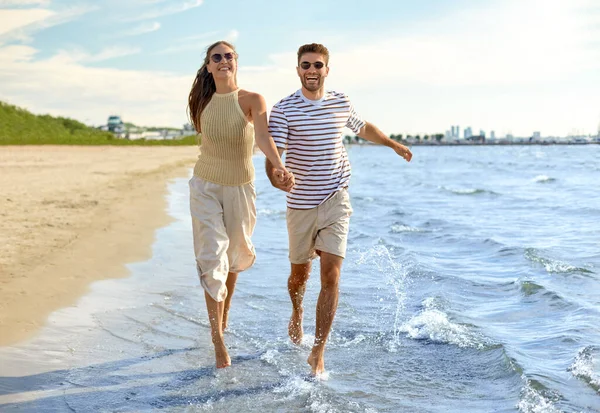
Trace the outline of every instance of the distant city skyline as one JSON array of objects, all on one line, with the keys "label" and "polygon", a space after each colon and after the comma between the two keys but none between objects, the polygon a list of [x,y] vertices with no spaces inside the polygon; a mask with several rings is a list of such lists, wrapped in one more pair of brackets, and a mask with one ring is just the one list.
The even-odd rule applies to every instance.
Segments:
[{"label": "distant city skyline", "polygon": [[208,44],[220,39],[234,42],[240,55],[239,86],[264,94],[269,107],[301,86],[295,72],[297,47],[303,43],[322,42],[331,50],[330,73],[326,88],[347,92],[361,116],[379,126],[387,134],[445,133],[451,125],[471,126],[474,130],[495,131],[496,135],[530,136],[535,130],[544,135],[597,134],[600,119],[600,11],[595,0],[425,0],[421,2],[374,0],[370,2],[313,0],[281,2],[260,2],[203,0],[96,0],[0,0],[0,99],[37,113],[67,116],[94,125],[104,124],[109,115],[120,115],[124,121],[140,125],[181,127],[186,121],[187,94]]}]

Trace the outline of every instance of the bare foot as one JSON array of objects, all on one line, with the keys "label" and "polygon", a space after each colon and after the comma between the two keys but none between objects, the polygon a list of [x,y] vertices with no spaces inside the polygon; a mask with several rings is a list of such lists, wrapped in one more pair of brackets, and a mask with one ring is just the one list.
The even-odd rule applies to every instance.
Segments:
[{"label": "bare foot", "polygon": [[307,360],[307,363],[311,366],[311,370],[312,374],[316,376],[321,374],[325,372],[324,361],[322,353],[317,351],[316,353],[314,348]]},{"label": "bare foot", "polygon": [[215,344],[215,348],[216,366],[218,368],[225,368],[230,366],[231,364],[231,360],[224,343],[220,343],[222,344]]},{"label": "bare foot", "polygon": [[294,344],[298,345],[302,342],[303,334],[303,328],[302,323],[303,319],[303,315],[302,311],[298,312],[293,310],[288,326],[288,333],[291,340]]}]

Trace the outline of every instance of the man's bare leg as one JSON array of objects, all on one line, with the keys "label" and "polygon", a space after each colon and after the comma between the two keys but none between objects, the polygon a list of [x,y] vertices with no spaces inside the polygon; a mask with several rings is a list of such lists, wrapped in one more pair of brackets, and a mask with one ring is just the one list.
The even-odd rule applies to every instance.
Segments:
[{"label": "man's bare leg", "polygon": [[310,275],[311,264],[310,262],[305,264],[291,264],[291,273],[288,282],[288,290],[292,304],[292,314],[288,326],[288,333],[291,340],[294,344],[299,344],[302,342],[303,334],[303,308],[302,304],[306,288],[306,285]]},{"label": "man's bare leg", "polygon": [[215,301],[205,290],[205,296],[208,314],[211,327],[211,335],[213,344],[215,349],[216,365],[217,368],[224,368],[231,365],[231,361],[224,343],[222,327],[224,307],[225,306],[224,301],[220,302]]},{"label": "man's bare leg", "polygon": [[324,362],[324,352],[327,339],[330,332],[337,308],[339,293],[339,282],[343,258],[329,253],[321,252],[321,289],[318,300],[316,310],[316,320],[315,341],[309,357],[307,361],[311,368],[314,375],[320,374],[325,371]]},{"label": "man's bare leg", "polygon": [[238,276],[238,274],[229,272],[226,284],[227,289],[228,293],[226,298],[224,302],[224,307],[222,321],[222,331],[226,331],[228,324],[228,316],[230,308],[231,301],[235,288]]}]

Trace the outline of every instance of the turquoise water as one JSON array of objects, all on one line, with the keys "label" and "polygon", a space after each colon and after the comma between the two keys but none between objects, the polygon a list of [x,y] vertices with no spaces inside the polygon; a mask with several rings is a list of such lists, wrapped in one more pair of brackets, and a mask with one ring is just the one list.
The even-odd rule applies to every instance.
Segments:
[{"label": "turquoise water", "polygon": [[[326,354],[327,378],[315,381],[309,377],[306,361],[314,331],[314,309],[319,288],[318,265],[314,267],[305,298],[305,342],[297,348],[286,339],[290,307],[286,286],[288,271],[284,194],[271,188],[263,174],[263,159],[257,156],[258,223],[254,238],[259,258],[253,268],[240,276],[232,307],[228,341],[234,366],[222,371],[215,371],[204,300],[195,275],[188,208],[187,178],[170,182],[169,211],[176,221],[158,231],[151,260],[129,265],[133,275],[125,279],[101,281],[76,306],[54,313],[40,336],[14,347],[0,349],[0,411],[71,411],[358,412],[600,412],[600,146],[414,147],[414,160],[409,165],[385,147],[353,146],[348,148],[353,170],[350,192],[354,208],[348,252],[342,274],[340,304]],[[1,368],[23,371],[19,377],[8,377]]]}]

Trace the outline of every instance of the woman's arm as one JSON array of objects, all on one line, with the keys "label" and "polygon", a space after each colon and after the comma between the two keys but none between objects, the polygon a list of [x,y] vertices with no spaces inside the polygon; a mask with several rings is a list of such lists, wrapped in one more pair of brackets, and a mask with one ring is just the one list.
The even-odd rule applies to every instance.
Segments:
[{"label": "woman's arm", "polygon": [[264,97],[259,94],[253,93],[251,101],[251,113],[254,125],[256,142],[259,148],[265,155],[274,169],[282,175],[277,177],[281,181],[287,180],[291,174],[287,171],[284,165],[273,139],[269,133],[267,119],[266,103]]}]

